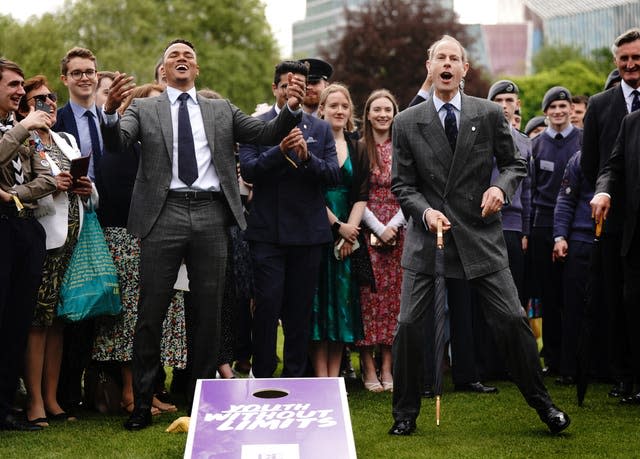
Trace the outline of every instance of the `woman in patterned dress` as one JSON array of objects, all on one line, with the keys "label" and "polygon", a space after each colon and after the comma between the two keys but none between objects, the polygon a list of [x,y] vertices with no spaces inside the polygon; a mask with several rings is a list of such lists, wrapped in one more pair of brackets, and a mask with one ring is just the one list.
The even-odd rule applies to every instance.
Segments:
[{"label": "woman in patterned dress", "polygon": [[[365,387],[372,392],[393,391],[392,364],[391,346],[400,306],[401,272],[400,262],[404,237],[402,231],[405,221],[399,205],[391,190],[391,171],[392,153],[391,132],[393,120],[398,111],[397,103],[393,95],[384,88],[371,93],[366,102],[363,117],[363,138],[359,141],[364,144],[369,158],[370,168],[370,185],[369,200],[363,216],[363,222],[370,232],[367,240],[377,288],[375,293],[367,286],[361,288],[361,304],[365,338],[356,343],[360,348],[362,375]],[[374,346],[378,346],[381,356],[380,380],[378,378],[373,353]]]},{"label": "woman in patterned dress", "polygon": [[[61,284],[82,226],[83,206],[91,195],[95,204],[97,193],[89,178],[81,177],[74,186],[70,172],[71,160],[81,155],[74,138],[69,134],[59,135],[49,130],[38,129],[31,132],[30,142],[34,147],[41,162],[48,164],[56,178],[57,192],[40,200],[38,219],[45,230],[47,251],[43,271],[42,283],[38,292],[37,304],[27,342],[24,378],[28,396],[27,407],[27,419],[30,423],[44,427],[48,426],[50,420],[70,420],[76,419],[64,412],[57,400],[57,391],[63,348],[63,323],[56,316],[56,308],[58,303]],[[55,125],[56,115],[56,96],[50,91],[45,76],[37,75],[24,82],[25,93],[20,102],[19,111],[21,116],[25,116],[35,108],[36,101],[44,103],[44,110],[48,110]]]},{"label": "woman in patterned dress", "polygon": [[331,244],[325,249],[322,258],[317,291],[314,299],[312,311],[311,356],[316,376],[325,377],[335,377],[339,376],[344,343],[352,343],[363,337],[359,297],[359,290],[354,271],[353,254],[355,250],[354,246],[360,232],[360,223],[368,195],[368,161],[365,153],[357,148],[357,143],[350,134],[353,130],[353,105],[348,89],[340,84],[332,84],[323,91],[320,98],[319,115],[330,123],[335,140],[338,162],[340,166],[341,180],[339,184],[325,191],[325,197],[329,222],[334,229],[337,245]]}]

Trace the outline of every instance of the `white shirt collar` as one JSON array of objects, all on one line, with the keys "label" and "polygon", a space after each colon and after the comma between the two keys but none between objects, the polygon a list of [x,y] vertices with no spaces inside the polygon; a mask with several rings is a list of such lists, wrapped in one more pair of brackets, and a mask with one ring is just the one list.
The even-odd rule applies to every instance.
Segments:
[{"label": "white shirt collar", "polygon": [[[171,104],[174,104],[178,98],[184,91],[179,90],[175,88],[167,86],[166,91],[168,96]],[[197,104],[197,93],[195,87],[193,87],[187,91],[186,91],[189,95],[193,102]]]},{"label": "white shirt collar", "polygon": [[[460,113],[461,109],[461,95],[459,90],[454,97],[448,103],[452,104]],[[433,95],[433,99],[436,111],[439,112],[442,107],[445,103],[445,102],[438,98],[434,91]]]}]

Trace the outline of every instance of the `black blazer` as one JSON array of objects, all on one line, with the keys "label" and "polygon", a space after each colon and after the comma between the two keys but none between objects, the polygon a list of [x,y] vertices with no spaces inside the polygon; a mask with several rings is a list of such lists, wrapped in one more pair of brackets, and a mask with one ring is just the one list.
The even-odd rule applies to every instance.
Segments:
[{"label": "black blazer", "polygon": [[[637,237],[635,234],[637,230],[638,211],[640,210],[640,158],[637,153],[640,142],[640,110],[623,118],[619,133],[612,153],[597,179],[595,193],[606,192],[612,195],[612,203],[616,202],[622,194],[626,197],[623,212],[623,227],[621,253],[624,256],[630,255],[637,257],[640,253],[640,240],[632,244]],[[612,193],[615,189],[622,191],[618,194]]]},{"label": "black blazer", "polygon": [[[612,153],[622,120],[627,114],[627,108],[621,86],[618,86],[595,95],[590,98],[584,120],[582,154],[580,163],[585,179],[594,186],[599,173],[603,168]],[[620,233],[622,229],[624,202],[624,195],[621,188],[613,188],[610,193],[615,197],[612,203],[608,218],[604,228],[605,233]]]},{"label": "black blazer", "polygon": [[[305,114],[298,126],[303,132],[310,155],[310,160],[295,167],[288,161],[278,145],[272,146],[245,144],[240,145],[239,154],[242,178],[253,185],[253,198],[247,218],[247,228],[244,239],[283,245],[318,245],[332,241],[332,234],[327,216],[324,195],[326,187],[335,185],[339,179],[339,171],[333,135],[329,123]],[[265,121],[276,117],[274,108],[258,117]]]}]

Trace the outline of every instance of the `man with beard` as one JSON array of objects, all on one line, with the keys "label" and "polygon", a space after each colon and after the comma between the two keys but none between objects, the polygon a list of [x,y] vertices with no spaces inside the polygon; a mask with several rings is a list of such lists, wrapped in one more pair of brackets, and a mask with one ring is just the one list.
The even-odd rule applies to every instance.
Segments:
[{"label": "man with beard", "polygon": [[309,72],[307,80],[307,87],[305,96],[303,100],[303,108],[304,112],[317,118],[317,112],[321,93],[328,85],[328,81],[333,72],[332,66],[328,63],[320,59],[312,58],[307,59],[301,59],[300,62],[308,64],[309,68]]}]

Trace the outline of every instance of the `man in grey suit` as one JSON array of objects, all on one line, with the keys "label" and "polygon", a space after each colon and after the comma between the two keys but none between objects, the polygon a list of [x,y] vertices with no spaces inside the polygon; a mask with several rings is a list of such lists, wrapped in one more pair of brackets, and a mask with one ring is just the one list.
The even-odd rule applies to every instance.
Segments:
[{"label": "man in grey suit", "polygon": [[[302,111],[299,107],[304,95],[304,79],[291,74],[288,85],[288,107],[269,123],[246,115],[226,100],[211,100],[196,95],[195,82],[199,69],[193,45],[185,40],[173,40],[164,51],[163,67],[167,82],[167,90],[158,97],[134,100],[119,121],[115,112],[122,99],[129,94],[133,86],[132,79],[124,74],[117,75],[110,89],[104,112],[107,118],[104,129],[105,139],[126,146],[137,141],[141,142],[140,164],[134,187],[128,223],[129,232],[141,239],[140,294],[133,352],[133,383],[135,407],[124,428],[138,430],[151,424],[151,404],[156,373],[160,363],[160,347],[162,324],[170,301],[181,260],[185,260],[189,276],[193,318],[193,355],[188,356],[192,370],[187,394],[191,400],[197,378],[215,378],[220,326],[220,309],[225,279],[228,230],[233,218],[242,229],[246,227],[239,192],[234,154],[234,142],[276,144],[297,125]],[[301,134],[288,143],[294,149],[304,141]]]},{"label": "man in grey suit", "polygon": [[[526,174],[525,162],[515,150],[508,124],[498,104],[461,94],[459,86],[469,67],[464,48],[455,38],[445,35],[428,50],[427,71],[433,77],[434,93],[426,102],[407,109],[395,118],[393,134],[394,161],[392,171],[392,188],[409,220],[402,259],[403,277],[400,312],[393,347],[394,366],[393,425],[389,432],[393,435],[409,435],[416,429],[416,419],[419,413],[425,317],[432,317],[436,226],[441,219],[445,232],[445,277],[468,278],[483,300],[484,313],[507,360],[511,375],[525,398],[553,433],[563,431],[571,422],[566,414],[554,406],[544,385],[535,340],[522,307],[509,268],[502,228],[500,210]],[[491,181],[494,158],[500,173]]]}]

